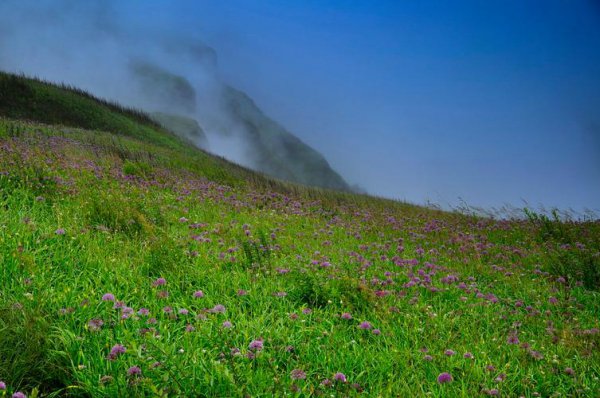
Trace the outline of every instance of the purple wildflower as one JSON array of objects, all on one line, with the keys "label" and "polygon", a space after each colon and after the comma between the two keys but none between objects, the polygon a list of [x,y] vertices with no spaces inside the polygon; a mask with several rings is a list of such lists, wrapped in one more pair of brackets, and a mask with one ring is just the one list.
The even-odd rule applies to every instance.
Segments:
[{"label": "purple wildflower", "polygon": [[1,381],[0,382],[0,391],[5,390],[6,390],[7,386],[6,386],[5,382]]},{"label": "purple wildflower", "polygon": [[127,375],[130,376],[140,376],[142,372],[140,367],[136,366],[131,366],[127,371]]},{"label": "purple wildflower", "polygon": [[186,327],[186,332],[190,333],[194,331],[195,331],[195,327],[193,325],[189,324],[187,324]]},{"label": "purple wildflower", "polygon": [[138,315],[142,316],[146,316],[149,315],[149,310],[145,308],[141,308],[138,312]]},{"label": "purple wildflower", "polygon": [[350,320],[352,319],[352,315],[351,314],[346,312],[341,315],[341,318],[346,320]]},{"label": "purple wildflower", "polygon": [[249,345],[249,349],[259,351],[263,349],[263,341],[259,339],[257,340],[253,340]]},{"label": "purple wildflower", "polygon": [[194,298],[203,298],[204,296],[204,295],[203,291],[199,290],[197,291],[195,291],[193,295]]},{"label": "purple wildflower", "polygon": [[240,289],[240,291],[239,289],[237,293],[238,295],[239,296],[244,296],[248,294],[246,290]]},{"label": "purple wildflower", "polygon": [[189,311],[187,309],[183,308],[178,310],[179,314],[184,315],[188,315],[189,313]]},{"label": "purple wildflower", "polygon": [[516,334],[512,334],[508,337],[507,342],[507,344],[515,344],[513,345],[519,344],[519,340],[517,335]]},{"label": "purple wildflower", "polygon": [[444,372],[440,374],[437,379],[438,383],[442,384],[451,382],[453,380],[452,376],[448,373],[446,372]]},{"label": "purple wildflower", "polygon": [[444,354],[447,356],[451,356],[455,355],[455,351],[451,350],[452,349],[448,349],[446,350],[445,350]]},{"label": "purple wildflower", "polygon": [[466,359],[473,359],[474,357],[472,353],[468,352],[467,352],[462,356]]},{"label": "purple wildflower", "polygon": [[226,308],[222,304],[218,304],[214,306],[210,311],[214,313],[224,313],[226,312]]},{"label": "purple wildflower", "polygon": [[102,327],[104,323],[101,319],[93,319],[88,322],[88,328],[89,330],[94,332],[100,330]]},{"label": "purple wildflower", "polygon": [[430,355],[425,355],[423,358],[423,360],[428,361],[432,361],[433,359],[434,358]]},{"label": "purple wildflower", "polygon": [[60,228],[55,231],[56,236],[57,235],[64,235],[66,233],[65,229],[61,228]]},{"label": "purple wildflower", "polygon": [[157,287],[158,286],[162,286],[166,285],[167,282],[165,278],[160,277],[153,282],[153,286]]},{"label": "purple wildflower", "polygon": [[312,313],[312,310],[309,308],[305,308],[302,310],[303,314],[308,315]]},{"label": "purple wildflower", "polygon": [[372,326],[369,322],[365,321],[359,325],[360,330],[361,329],[365,329],[363,330],[371,329],[372,327]]},{"label": "purple wildflower", "polygon": [[102,297],[102,301],[115,301],[115,296],[111,293],[105,293]]},{"label": "purple wildflower", "polygon": [[107,359],[111,360],[115,360],[118,356],[125,353],[126,352],[126,348],[122,345],[121,344],[117,344],[112,347]]},{"label": "purple wildflower", "polygon": [[333,377],[334,380],[337,381],[344,383],[348,382],[346,377],[343,373],[339,372],[337,372]]},{"label": "purple wildflower", "polygon": [[113,306],[114,309],[120,309],[126,306],[125,302],[123,301],[116,301]]},{"label": "purple wildflower", "polygon": [[25,394],[22,392],[19,391],[15,392],[12,396],[12,398],[27,398],[26,394]]},{"label": "purple wildflower", "polygon": [[517,300],[515,303],[515,307],[519,308],[524,306],[524,302],[521,300]]},{"label": "purple wildflower", "polygon": [[373,329],[372,332],[375,335],[380,335],[381,333],[380,329]]},{"label": "purple wildflower", "polygon": [[566,369],[565,367],[564,373],[570,376],[573,376],[575,373],[574,369],[573,369],[569,367],[567,367]]},{"label": "purple wildflower", "polygon": [[293,380],[302,380],[306,379],[306,374],[303,370],[299,369],[295,369],[291,371],[290,375]]},{"label": "purple wildflower", "polygon": [[225,328],[230,328],[232,327],[232,323],[229,321],[225,321],[222,323],[222,327]]}]

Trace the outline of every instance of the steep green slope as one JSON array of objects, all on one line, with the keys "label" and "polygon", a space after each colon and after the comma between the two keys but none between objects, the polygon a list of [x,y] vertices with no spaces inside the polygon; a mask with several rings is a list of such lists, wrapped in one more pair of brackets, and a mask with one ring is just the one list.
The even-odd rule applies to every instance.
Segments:
[{"label": "steep green slope", "polygon": [[280,178],[305,184],[347,191],[351,190],[349,186],[339,174],[334,171],[323,156],[263,113],[252,100],[244,93],[231,87],[224,87],[224,103],[236,122],[245,127],[247,142],[251,143],[257,169],[266,173]]},{"label": "steep green slope", "polygon": [[33,79],[6,73],[0,71],[0,115],[9,118],[31,120],[51,124],[58,124],[67,126],[106,131],[121,135],[139,138],[155,143],[172,147],[177,146],[177,140],[167,134],[145,114],[125,108],[110,102],[98,100],[81,90],[65,86],[58,86]]},{"label": "steep green slope", "polygon": [[[568,396],[597,397],[600,390],[600,295],[600,222],[563,223],[532,214],[529,221],[492,220],[430,210],[396,202],[281,183],[192,149],[167,133],[143,123],[155,136],[142,134],[141,126],[126,112],[112,118],[127,117],[136,128],[129,134],[58,126],[0,118],[0,397],[22,391],[31,396],[131,397],[144,396],[383,396]],[[40,107],[14,100],[21,108],[10,111],[32,121]],[[63,109],[65,120],[76,120],[77,106]],[[54,97],[55,110],[64,101]],[[65,90],[49,91],[61,97]]]}]

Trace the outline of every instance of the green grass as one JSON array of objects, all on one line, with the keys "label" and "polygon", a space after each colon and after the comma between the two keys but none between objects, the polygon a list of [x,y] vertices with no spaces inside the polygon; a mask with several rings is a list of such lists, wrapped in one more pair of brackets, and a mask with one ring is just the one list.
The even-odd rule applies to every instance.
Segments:
[{"label": "green grass", "polygon": [[[133,114],[119,113],[137,126],[147,126],[151,134],[115,133],[99,125],[78,127],[64,121],[40,120],[60,126],[13,120],[17,117],[35,121],[30,112],[0,120],[0,381],[7,383],[6,397],[17,391],[40,396],[112,397],[117,396],[403,396],[462,397],[485,396],[495,388],[501,396],[598,396],[600,391],[600,305],[599,286],[568,265],[593,259],[582,268],[597,270],[599,223],[528,220],[501,221],[438,211],[392,201],[299,186],[271,179],[190,148]],[[451,374],[454,381],[441,385],[436,380],[443,371]],[[117,343],[127,349],[112,360],[107,358]],[[125,309],[101,298],[111,292]],[[264,348],[254,351],[249,344],[262,339]],[[132,366],[141,368],[141,375],[127,375]],[[332,379],[340,371],[348,382]],[[293,379],[299,368],[307,377]],[[516,334],[520,344],[507,343]],[[159,277],[167,284],[155,286]],[[366,321],[372,328],[359,328]]]}]

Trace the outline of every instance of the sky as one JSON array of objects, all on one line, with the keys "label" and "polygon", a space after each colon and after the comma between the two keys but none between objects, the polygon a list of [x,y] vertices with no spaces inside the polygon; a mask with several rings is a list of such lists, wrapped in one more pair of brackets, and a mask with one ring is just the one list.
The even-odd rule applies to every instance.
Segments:
[{"label": "sky", "polygon": [[[96,80],[88,75],[112,76],[111,65],[122,52],[122,43],[130,40],[130,51],[143,52],[161,38],[198,38],[217,51],[219,78],[249,94],[263,111],[320,152],[346,180],[364,187],[369,193],[416,203],[435,203],[447,208],[465,204],[494,209],[507,205],[583,210],[600,211],[600,2],[595,0],[499,1],[347,1],[321,0],[289,1],[260,0],[196,1],[106,1],[42,0],[38,2],[6,0],[0,4],[0,58],[0,67],[53,79],[105,89],[104,95],[111,96],[103,77]],[[118,30],[116,41],[96,40],[99,34],[110,36]],[[95,42],[102,44],[102,52],[94,51]],[[48,14],[48,6],[58,12]],[[63,66],[59,60],[72,60]]]}]

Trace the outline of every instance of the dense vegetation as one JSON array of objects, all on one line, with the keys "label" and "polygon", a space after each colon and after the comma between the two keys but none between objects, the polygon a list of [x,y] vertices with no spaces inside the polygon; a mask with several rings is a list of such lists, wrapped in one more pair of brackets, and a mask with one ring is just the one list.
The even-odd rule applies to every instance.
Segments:
[{"label": "dense vegetation", "polygon": [[[31,396],[437,396],[599,396],[600,370],[600,222],[565,222],[530,212],[524,220],[496,220],[440,211],[364,196],[313,189],[272,180],[189,147],[140,115],[65,89],[6,75],[0,75],[0,142],[0,397],[21,391]],[[36,104],[15,97],[20,91]]]}]

